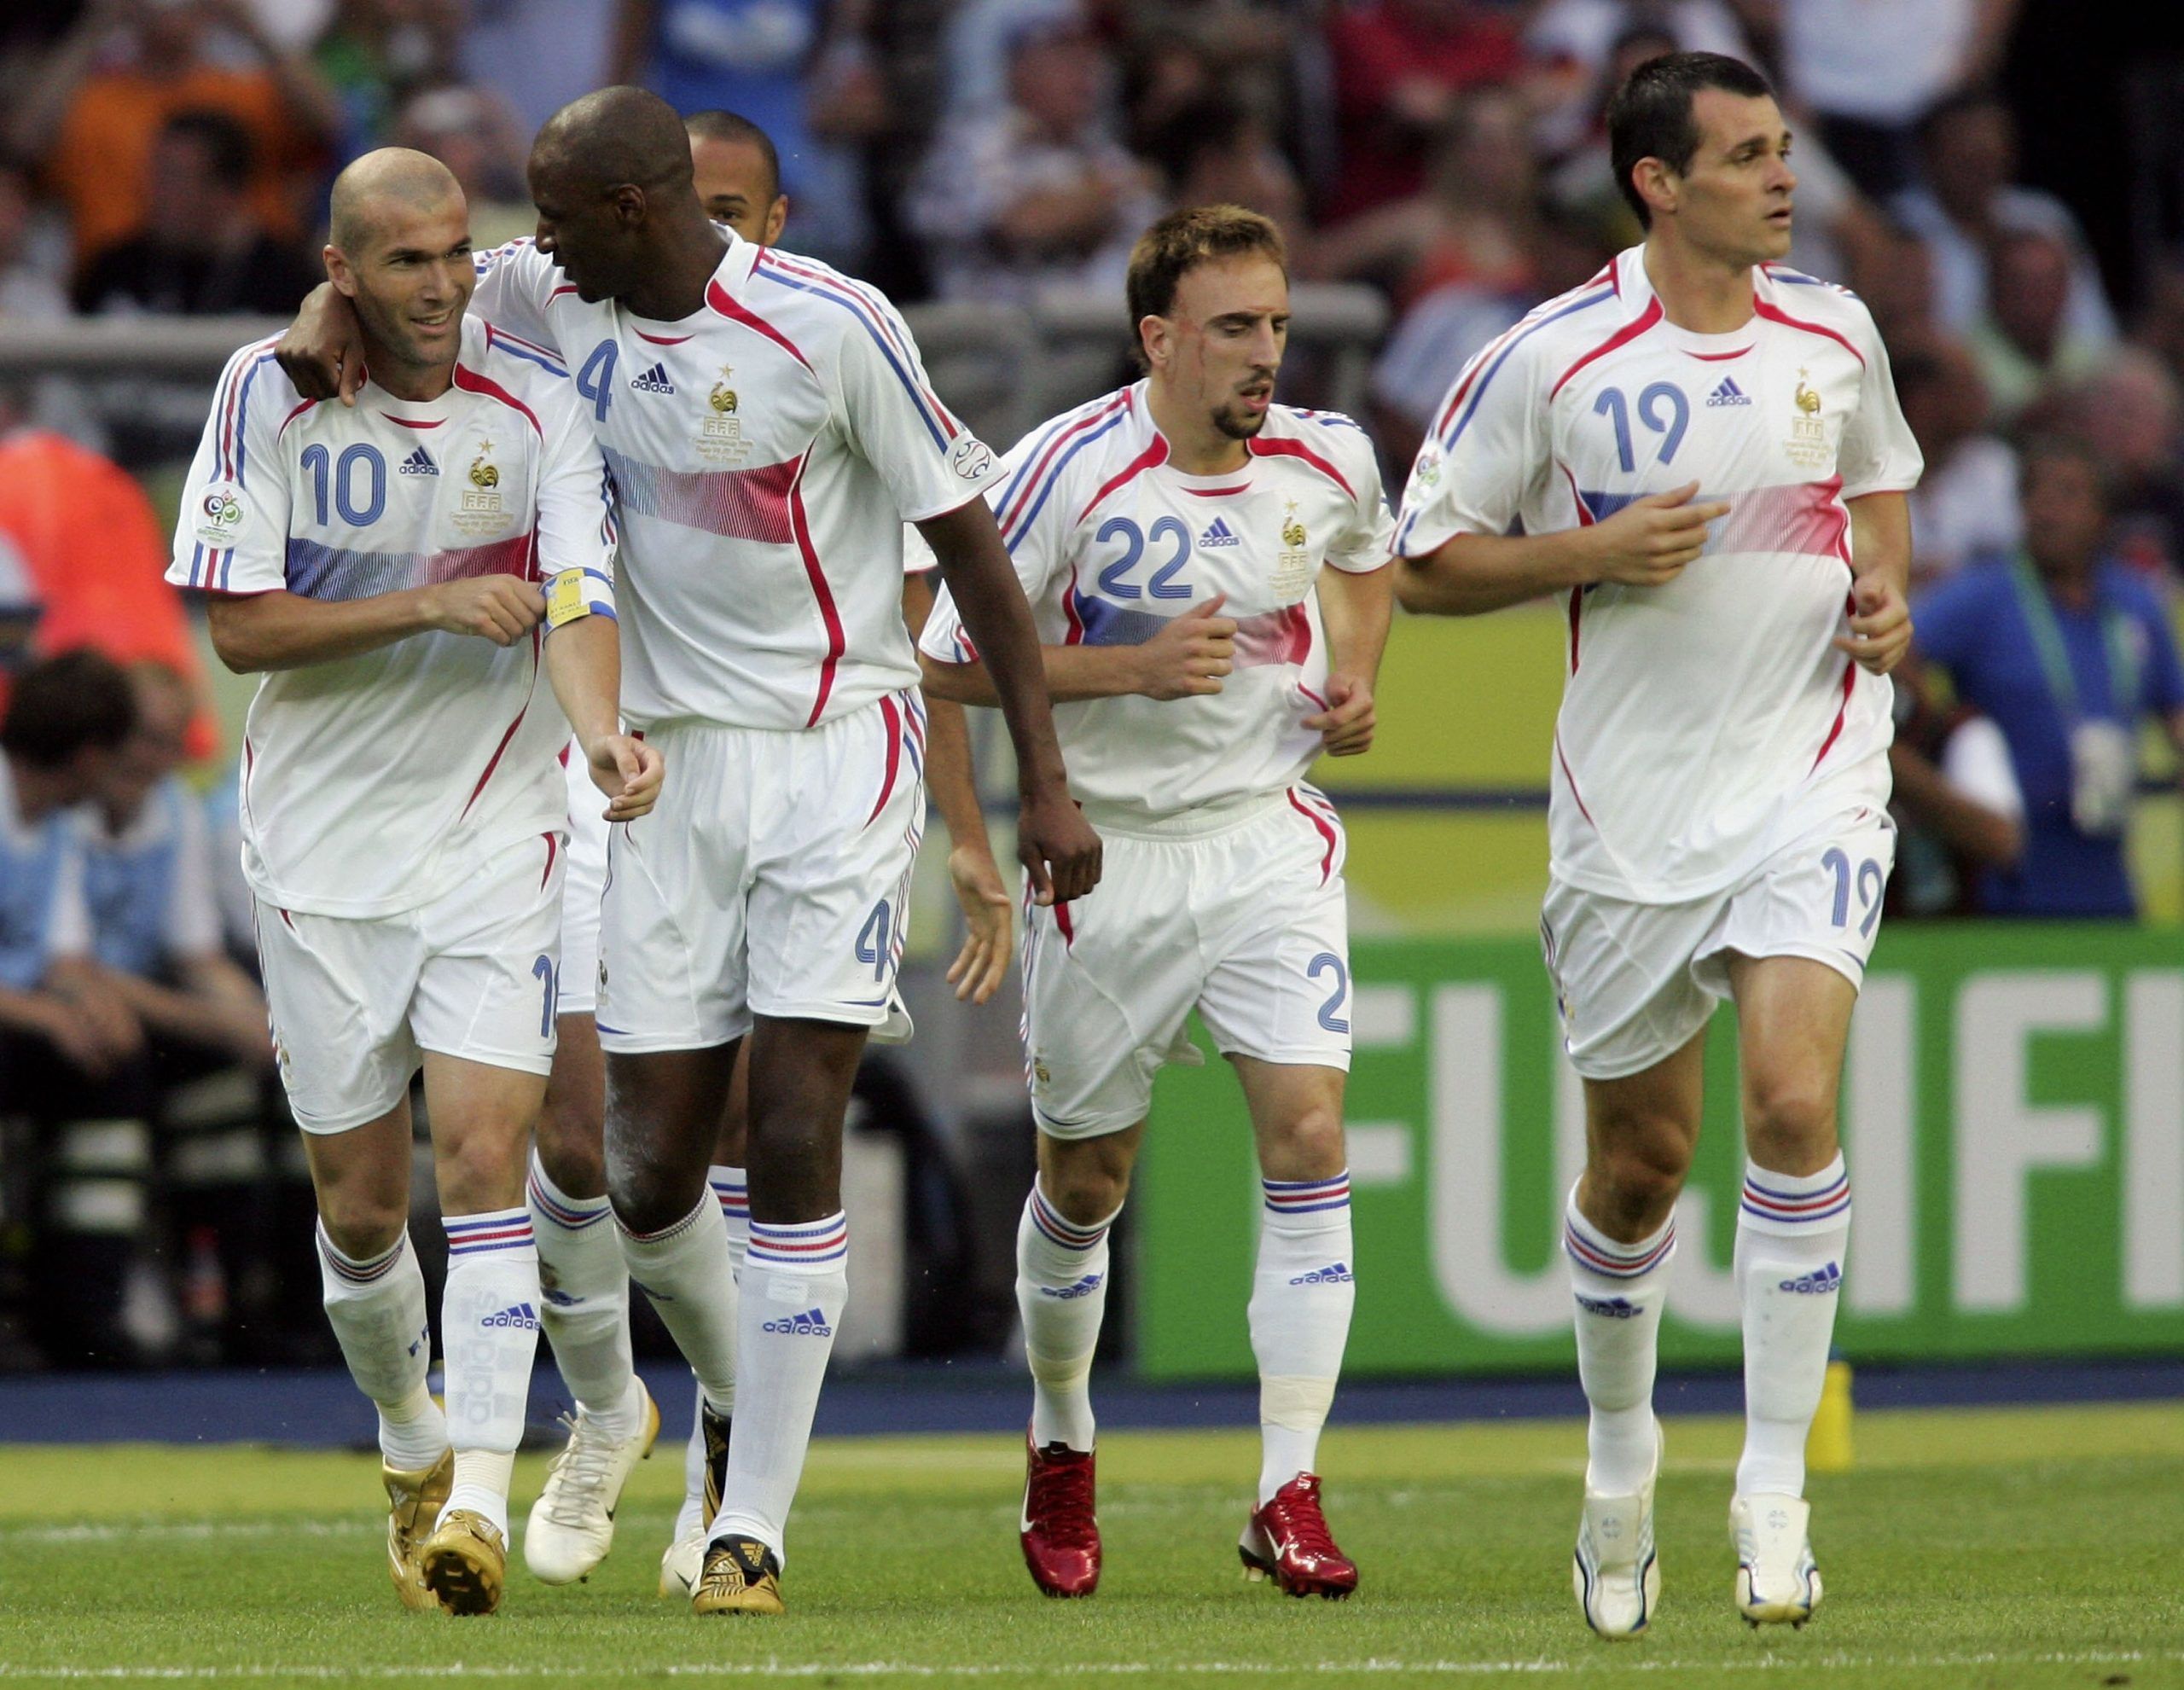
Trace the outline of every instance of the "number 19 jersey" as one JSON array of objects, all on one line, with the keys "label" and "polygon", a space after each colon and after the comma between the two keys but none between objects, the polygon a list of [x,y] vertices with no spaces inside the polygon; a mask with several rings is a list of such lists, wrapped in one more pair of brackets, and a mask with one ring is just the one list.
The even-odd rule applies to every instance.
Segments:
[{"label": "number 19 jersey", "polygon": [[1601,522],[1639,497],[1697,482],[1697,501],[1727,501],[1699,557],[1661,587],[1595,584],[1569,595],[1568,671],[1550,766],[1552,872],[1569,886],[1635,902],[1665,903],[1701,897],[1734,885],[1803,827],[1807,811],[1886,804],[1891,688],[1832,647],[1844,626],[1852,578],[1849,499],[1915,485],[1922,462],[1896,399],[1881,340],[1864,305],[1844,290],[1775,265],[1754,269],[1752,317],[1733,334],[1697,334],[1667,322],[1637,247],[1623,253],[1589,284],[1542,305],[1472,359],[1455,382],[1410,475],[1395,537],[1400,555],[1424,557],[1458,534],[1545,533]]}]

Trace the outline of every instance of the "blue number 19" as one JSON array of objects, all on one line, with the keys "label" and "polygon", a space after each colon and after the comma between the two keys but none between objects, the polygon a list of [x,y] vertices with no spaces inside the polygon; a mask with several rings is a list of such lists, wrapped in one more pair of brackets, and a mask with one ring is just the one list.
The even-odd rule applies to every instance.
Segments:
[{"label": "blue number 19", "polygon": [[[1680,388],[1670,382],[1656,381],[1641,391],[1636,407],[1640,421],[1650,431],[1665,436],[1657,461],[1664,465],[1672,461],[1686,432],[1689,419],[1689,402]],[[1635,462],[1628,401],[1620,388],[1607,388],[1600,393],[1594,407],[1594,414],[1608,415],[1612,422],[1620,467],[1625,473],[1635,473]],[[1665,421],[1659,415],[1659,406],[1665,401],[1670,412]]]}]

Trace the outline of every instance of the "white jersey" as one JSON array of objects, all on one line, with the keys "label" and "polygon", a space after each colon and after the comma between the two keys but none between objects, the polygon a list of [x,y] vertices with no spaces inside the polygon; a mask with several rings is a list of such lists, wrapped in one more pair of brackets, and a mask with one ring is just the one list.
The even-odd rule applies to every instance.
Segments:
[{"label": "white jersey", "polygon": [[1801,822],[1805,801],[1885,804],[1891,688],[1831,647],[1844,628],[1851,578],[1848,499],[1914,485],[1922,463],[1896,399],[1881,340],[1864,305],[1844,290],[1773,264],[1754,270],[1754,317],[1734,334],[1699,335],[1667,322],[1637,247],[1623,253],[1591,282],[1541,306],[1472,359],[1456,380],[1411,473],[1395,541],[1401,555],[1423,557],[1457,534],[1544,533],[1599,522],[1641,496],[1698,482],[1697,499],[1728,501],[1700,557],[1664,587],[1596,585],[1570,595],[1568,675],[1554,745],[1550,818],[1553,873],[1573,886],[1635,901],[1670,903],[1729,887]]},{"label": "white jersey", "polygon": [[[1172,468],[1140,383],[1072,410],[1027,436],[1005,459],[1005,476],[990,495],[1044,645],[1140,644],[1192,606],[1225,593],[1222,615],[1236,619],[1234,669],[1218,694],[1162,702],[1137,695],[1056,703],[1053,711],[1075,794],[1095,818],[1144,819],[1282,790],[1300,779],[1321,751],[1321,735],[1301,723],[1323,709],[1329,659],[1315,588],[1321,566],[1368,573],[1389,561],[1391,520],[1370,442],[1357,424],[1339,415],[1272,405],[1239,471],[1208,477]],[[921,645],[939,661],[962,663],[977,658],[949,592],[941,592]]]},{"label": "white jersey", "polygon": [[916,683],[915,659],[902,621],[903,525],[943,514],[973,498],[994,474],[994,456],[936,400],[902,319],[879,293],[818,264],[747,243],[723,230],[729,244],[698,312],[675,323],[642,319],[614,300],[587,305],[552,262],[526,240],[480,256],[474,312],[558,347],[572,371],[613,478],[624,526],[623,714],[640,729],[677,720],[770,729],[804,729],[844,716]]},{"label": "white jersey", "polygon": [[[353,408],[303,401],[274,361],[270,340],[244,347],[227,364],[183,498],[170,582],[235,595],[279,590],[319,600],[359,600],[465,577],[505,572],[530,581],[572,566],[595,572],[593,598],[610,607],[614,535],[601,463],[566,376],[555,359],[470,317],[465,320],[453,387],[433,402],[404,401],[369,383]],[[246,718],[240,802],[244,870],[258,897],[278,909],[346,917],[385,916],[432,903],[513,838],[566,828],[566,791],[556,757],[569,729],[542,673],[543,627],[507,649],[481,637],[424,632],[352,657],[264,675]]]}]

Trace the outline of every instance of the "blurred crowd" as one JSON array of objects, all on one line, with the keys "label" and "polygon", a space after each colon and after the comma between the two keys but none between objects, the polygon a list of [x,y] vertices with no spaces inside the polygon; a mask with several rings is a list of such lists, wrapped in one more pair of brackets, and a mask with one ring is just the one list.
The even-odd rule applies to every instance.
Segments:
[{"label": "blurred crowd", "polygon": [[[1580,283],[1639,234],[1611,180],[1602,110],[1632,65],[1676,48],[1734,53],[1773,77],[1798,135],[1796,266],[1853,287],[1878,319],[1927,473],[1912,503],[1921,648],[1900,690],[1898,911],[2130,917],[2139,906],[2124,857],[2129,812],[2184,744],[2184,694],[2172,631],[2184,553],[2184,256],[2135,253],[2137,297],[2123,310],[2066,202],[2021,180],[2018,118],[1999,90],[2024,0],[15,0],[0,12],[0,335],[76,316],[286,315],[318,276],[325,186],[346,160],[390,142],[439,155],[466,187],[479,246],[528,231],[527,138],[564,102],[598,84],[642,81],[680,108],[741,113],[776,142],[792,245],[873,281],[897,298],[1024,303],[1087,291],[1116,300],[1132,235],[1170,206],[1232,200],[1280,222],[1299,280],[1362,283],[1386,298],[1392,327],[1374,359],[1368,418],[1395,488],[1461,364],[1542,299]],[[297,1195],[218,802],[232,784],[205,762],[214,736],[187,621],[159,578],[166,530],[139,488],[188,453],[202,421],[202,384],[0,376],[0,682],[14,671],[0,801],[0,1212],[90,1240],[162,1227],[186,1289],[137,1321],[139,1345],[276,1333],[270,1219]],[[26,1282],[20,1220],[0,1227],[0,1292],[65,1348],[79,1317]],[[34,915],[30,891],[73,874],[85,921]],[[99,867],[150,839],[166,869],[132,876]]]}]

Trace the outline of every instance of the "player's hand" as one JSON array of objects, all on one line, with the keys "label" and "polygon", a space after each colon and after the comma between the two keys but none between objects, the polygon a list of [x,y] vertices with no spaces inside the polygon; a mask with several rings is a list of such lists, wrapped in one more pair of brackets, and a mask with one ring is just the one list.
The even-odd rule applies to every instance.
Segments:
[{"label": "player's hand", "polygon": [[537,584],[505,573],[456,578],[421,589],[421,612],[427,626],[439,631],[486,638],[506,648],[524,637],[545,617],[545,598]]},{"label": "player's hand", "polygon": [[304,398],[321,401],[338,398],[345,406],[354,406],[356,396],[366,379],[361,331],[353,307],[330,283],[321,283],[305,298],[293,322],[276,344],[275,353],[279,366]]},{"label": "player's hand", "polygon": [[1852,596],[1854,607],[1849,620],[1849,634],[1836,638],[1832,643],[1870,672],[1884,676],[1898,665],[1909,648],[1913,630],[1908,607],[1891,581],[1870,573],[1855,580]]},{"label": "player's hand", "polygon": [[1221,677],[1233,671],[1235,620],[1217,614],[1227,596],[1219,593],[1167,621],[1162,628],[1137,648],[1138,683],[1134,690],[1149,698],[1163,701],[1218,693],[1222,690]]},{"label": "player's hand", "polygon": [[1009,958],[1013,925],[1012,900],[990,850],[977,843],[952,849],[947,862],[953,888],[967,924],[963,945],[945,974],[958,1000],[984,1005],[993,995],[1005,977]]},{"label": "player's hand", "polygon": [[1374,702],[1370,683],[1359,677],[1331,675],[1327,684],[1327,709],[1304,719],[1303,726],[1322,734],[1322,750],[1330,756],[1354,756],[1370,749],[1376,724]]},{"label": "player's hand", "polygon": [[1640,497],[1589,531],[1598,550],[1598,580],[1626,586],[1658,587],[1675,579],[1685,566],[1700,555],[1707,538],[1707,525],[1730,510],[1727,501],[1692,502],[1699,485],[1695,480],[1671,491]]},{"label": "player's hand", "polygon": [[657,748],[631,735],[619,733],[598,737],[585,751],[590,773],[595,786],[611,800],[604,816],[611,824],[631,822],[649,812],[656,804],[664,779],[664,758]]},{"label": "player's hand", "polygon": [[1097,885],[1101,871],[1102,843],[1065,787],[1057,782],[1046,789],[1024,797],[1019,813],[1018,854],[1028,876],[1035,903],[1044,908],[1085,896]]}]

